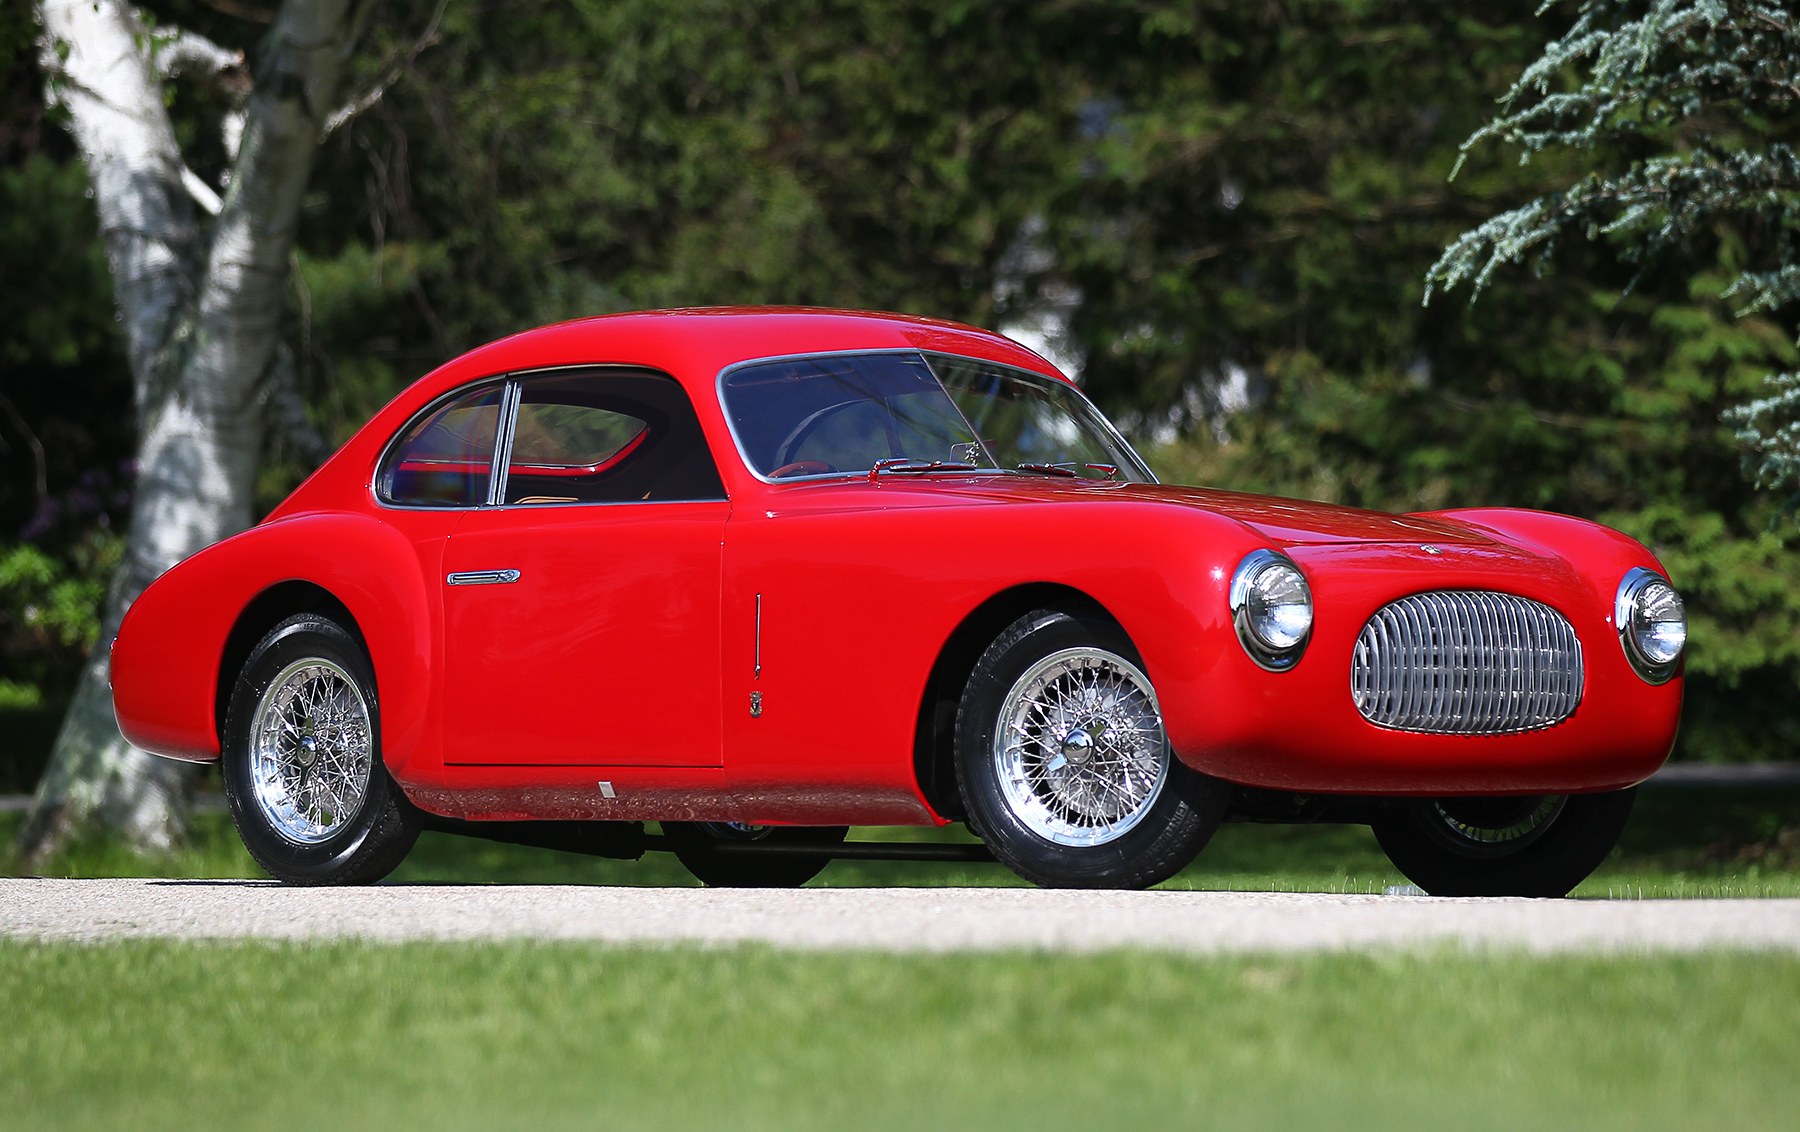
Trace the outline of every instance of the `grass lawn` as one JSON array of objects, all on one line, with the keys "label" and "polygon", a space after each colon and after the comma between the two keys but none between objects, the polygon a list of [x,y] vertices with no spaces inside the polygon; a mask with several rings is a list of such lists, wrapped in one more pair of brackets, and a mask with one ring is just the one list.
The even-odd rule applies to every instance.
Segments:
[{"label": "grass lawn", "polygon": [[1328,1127],[1502,1129],[1790,1129],[1800,1098],[1792,1057],[1800,1045],[1800,959],[1746,954],[1610,959],[1424,954],[1207,959],[1123,952],[1076,958],[1034,954],[929,956],[542,945],[213,945],[138,943],[88,947],[1,943],[0,1124],[16,1128],[639,1128],[716,1126],[755,1129]]},{"label": "grass lawn", "polygon": [[[1800,788],[1736,790],[1650,788],[1643,791],[1619,850],[1576,894],[1589,897],[1737,897],[1800,896]],[[1222,890],[1376,892],[1405,879],[1389,864],[1365,826],[1225,826],[1190,868],[1166,887]],[[655,852],[636,862],[611,861],[429,833],[393,877],[393,882],[687,885],[696,883],[670,855]],[[59,875],[227,877],[260,876],[223,814],[207,813],[197,819],[193,846],[173,858],[149,861],[103,847],[79,847],[44,871]],[[1023,885],[999,865],[839,861],[811,883],[828,886]],[[967,839],[959,826],[940,830],[856,830],[858,838]],[[10,845],[22,818],[0,814],[0,848]]]},{"label": "grass lawn", "polygon": [[[408,945],[137,942],[82,946],[0,941],[0,1129],[576,1128],[909,1129],[1213,1128],[1554,1129],[1789,1129],[1800,1106],[1800,957],[1737,952],[1684,956],[1585,957],[1414,951],[1359,955],[1193,957],[1149,953],[916,955],[550,944]],[[1796,895],[1800,792],[1646,791],[1621,850],[1584,892],[1593,895]],[[1176,885],[1216,888],[1376,890],[1398,880],[1362,828],[1230,826]],[[661,854],[628,864],[435,836],[423,841],[396,881],[686,884],[678,864]],[[225,819],[206,815],[190,851],[158,863],[82,848],[58,864],[69,875],[255,875]],[[837,862],[815,884],[1010,883],[1000,867]]]}]

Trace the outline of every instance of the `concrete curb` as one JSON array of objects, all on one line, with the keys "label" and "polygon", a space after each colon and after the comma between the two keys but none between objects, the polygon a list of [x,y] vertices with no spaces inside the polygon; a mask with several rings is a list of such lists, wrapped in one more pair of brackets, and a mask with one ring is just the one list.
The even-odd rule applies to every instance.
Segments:
[{"label": "concrete curb", "polygon": [[1200,954],[1454,948],[1478,952],[1639,954],[1737,949],[1800,953],[1800,900],[1535,900],[1278,893],[1098,892],[1016,889],[660,889],[598,886],[374,886],[358,888],[290,888],[258,881],[0,879],[0,938],[90,942],[124,939],[411,940],[581,940],[625,944],[842,948],[899,952],[961,952],[1025,948],[1059,953],[1133,947]]}]

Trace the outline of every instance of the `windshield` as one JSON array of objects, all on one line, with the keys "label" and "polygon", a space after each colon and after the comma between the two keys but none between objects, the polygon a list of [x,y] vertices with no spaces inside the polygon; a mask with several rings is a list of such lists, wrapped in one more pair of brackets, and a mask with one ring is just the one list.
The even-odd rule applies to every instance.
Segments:
[{"label": "windshield", "polygon": [[934,468],[1151,480],[1147,467],[1075,389],[1047,377],[971,359],[908,352],[825,356],[752,363],[728,371],[720,385],[724,407],[743,454],[754,471],[768,479],[787,479],[871,471],[928,471]]}]

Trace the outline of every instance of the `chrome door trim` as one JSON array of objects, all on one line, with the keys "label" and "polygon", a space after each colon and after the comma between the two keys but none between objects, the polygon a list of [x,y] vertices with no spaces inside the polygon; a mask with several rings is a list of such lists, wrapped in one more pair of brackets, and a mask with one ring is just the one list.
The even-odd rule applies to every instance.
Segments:
[{"label": "chrome door trim", "polygon": [[474,585],[509,584],[519,581],[521,573],[518,569],[500,569],[454,572],[447,575],[445,581],[449,586]]},{"label": "chrome door trim", "polygon": [[512,449],[521,394],[519,378],[515,375],[509,378],[505,385],[499,415],[499,428],[490,477],[489,492],[485,505],[493,508],[504,503],[507,479],[509,475]]}]

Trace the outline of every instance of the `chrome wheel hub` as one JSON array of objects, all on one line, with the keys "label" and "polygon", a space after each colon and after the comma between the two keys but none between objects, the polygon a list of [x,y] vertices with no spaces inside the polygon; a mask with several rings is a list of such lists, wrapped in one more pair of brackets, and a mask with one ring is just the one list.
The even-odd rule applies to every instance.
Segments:
[{"label": "chrome wheel hub", "polygon": [[297,661],[280,670],[258,702],[251,722],[249,761],[251,796],[269,827],[286,840],[299,844],[318,844],[337,834],[359,814],[368,790],[373,764],[370,713],[355,680],[336,663],[317,657]]},{"label": "chrome wheel hub", "polygon": [[1112,842],[1139,824],[1160,795],[1170,773],[1169,754],[1158,704],[1146,675],[1124,658],[1100,648],[1085,647],[1058,651],[1032,665],[1006,694],[999,713],[992,755],[1003,795],[1013,815],[1035,834],[1063,846],[1091,846]]},{"label": "chrome wheel hub", "polygon": [[1096,740],[1084,728],[1076,728],[1063,738],[1059,753],[1068,765],[1078,766],[1084,765],[1092,756]]},{"label": "chrome wheel hub", "polygon": [[1568,802],[1567,795],[1541,795],[1528,797],[1446,799],[1431,802],[1426,819],[1426,828],[1452,848],[1468,856],[1504,856],[1518,851],[1544,835],[1555,822]]}]

